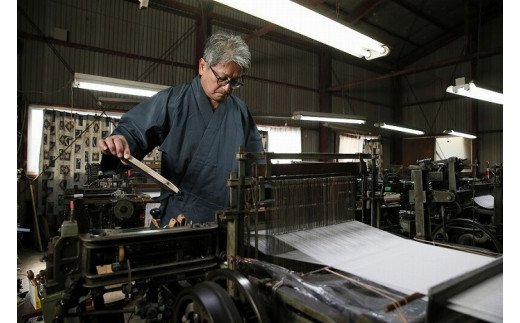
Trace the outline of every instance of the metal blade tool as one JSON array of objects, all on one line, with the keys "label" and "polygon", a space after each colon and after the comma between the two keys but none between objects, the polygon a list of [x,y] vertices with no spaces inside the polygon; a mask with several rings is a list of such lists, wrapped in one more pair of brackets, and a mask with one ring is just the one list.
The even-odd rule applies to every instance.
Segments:
[{"label": "metal blade tool", "polygon": [[163,188],[170,191],[172,191],[180,196],[178,197],[181,198],[183,194],[180,189],[168,180],[158,173],[131,155],[129,158],[121,158],[124,162],[136,169],[140,171],[146,176],[158,184]]}]

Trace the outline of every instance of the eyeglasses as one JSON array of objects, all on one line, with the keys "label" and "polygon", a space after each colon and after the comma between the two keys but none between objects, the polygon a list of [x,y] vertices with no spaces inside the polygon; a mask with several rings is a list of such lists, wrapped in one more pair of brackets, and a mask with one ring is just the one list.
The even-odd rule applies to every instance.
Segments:
[{"label": "eyeglasses", "polygon": [[232,89],[236,89],[239,88],[244,85],[244,83],[242,77],[233,79],[228,79],[219,77],[209,64],[208,65],[209,67],[212,72],[216,78],[217,80],[217,84],[220,86],[224,87],[229,84],[230,84]]}]

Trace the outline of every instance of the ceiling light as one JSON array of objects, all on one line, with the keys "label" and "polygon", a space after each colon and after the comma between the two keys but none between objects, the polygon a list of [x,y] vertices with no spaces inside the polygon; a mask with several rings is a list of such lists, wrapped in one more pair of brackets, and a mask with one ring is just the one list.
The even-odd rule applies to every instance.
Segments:
[{"label": "ceiling light", "polygon": [[168,88],[168,86],[126,80],[79,73],[75,73],[75,79],[74,77],[73,87],[96,91],[100,91],[123,94],[129,95],[149,97],[164,89]]},{"label": "ceiling light", "polygon": [[140,103],[145,99],[143,98],[133,98],[127,97],[129,98],[108,97],[99,97],[97,98],[99,106],[100,105],[104,105],[123,106],[134,106]]},{"label": "ceiling light", "polygon": [[317,112],[297,111],[293,113],[292,119],[297,120],[326,122],[337,123],[359,124],[363,124],[367,121],[365,117],[349,115],[329,113]]},{"label": "ceiling light", "polygon": [[503,94],[501,93],[485,89],[478,87],[472,81],[466,84],[464,77],[455,79],[455,86],[448,86],[446,92],[460,95],[475,99],[487,101],[493,103],[499,104],[503,104]]},{"label": "ceiling light", "polygon": [[422,131],[418,130],[404,127],[393,125],[387,123],[379,122],[380,123],[375,123],[374,126],[386,129],[398,131],[413,134],[418,135],[422,135],[425,133]]},{"label": "ceiling light", "polygon": [[353,133],[363,135],[369,135],[373,134],[370,131],[359,126],[353,125],[347,125],[331,123],[324,123],[324,126],[327,127],[336,131],[343,132]]},{"label": "ceiling light", "polygon": [[474,135],[464,133],[451,130],[444,130],[443,133],[450,135],[467,138],[470,139],[475,139],[478,138]]},{"label": "ceiling light", "polygon": [[350,54],[357,57],[363,57],[368,60],[387,55],[390,52],[387,46],[348,27],[294,2],[287,0],[215,0],[215,1],[251,15],[275,24]]}]

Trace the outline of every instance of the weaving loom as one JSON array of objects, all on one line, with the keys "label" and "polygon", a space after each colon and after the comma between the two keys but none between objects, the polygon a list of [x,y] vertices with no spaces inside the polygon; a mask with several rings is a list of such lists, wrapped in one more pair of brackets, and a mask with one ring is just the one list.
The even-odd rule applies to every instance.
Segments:
[{"label": "weaving loom", "polygon": [[[45,320],[63,322],[69,319],[87,320],[99,318],[108,321],[125,313],[139,316],[149,322],[321,322],[425,322],[481,320],[492,322],[502,322],[502,259],[444,248],[396,236],[378,228],[379,198],[375,194],[377,181],[376,156],[368,154],[293,154],[247,153],[240,149],[237,154],[238,172],[230,176],[227,184],[230,189],[230,208],[216,212],[214,222],[166,228],[119,228],[99,230],[86,226],[87,213],[80,207],[75,213],[77,220],[64,222],[68,229],[54,239],[48,249],[46,296],[41,300]],[[272,159],[298,159],[303,161],[290,164],[273,164]],[[104,298],[110,294],[117,297],[111,301]],[[357,162],[338,162],[345,159]]]},{"label": "weaving loom", "polygon": [[[365,159],[375,158],[368,154],[295,154],[251,153],[239,152],[238,157],[239,163],[238,174],[232,174],[228,184],[231,188],[231,211],[226,212],[228,223],[228,229],[235,237],[228,241],[228,257],[236,254],[254,256],[242,249],[248,244],[243,242],[244,237],[234,232],[245,232],[247,240],[254,239],[254,250],[259,251],[258,240],[261,234],[265,236],[339,223],[355,219],[358,201],[365,199],[368,173]],[[304,162],[289,164],[271,164],[272,159],[290,159],[293,158],[304,160]],[[261,160],[263,163],[251,164],[250,177],[245,178],[247,160]],[[339,159],[358,159],[360,162],[335,162]],[[373,178],[377,177],[376,173],[372,173]],[[370,209],[374,208],[373,202]]]},{"label": "weaving loom", "polygon": [[[335,282],[325,288],[336,293],[317,292],[319,300],[328,299],[329,306],[342,309],[340,316],[352,320],[356,317],[362,317],[377,321],[428,321],[445,317],[460,319],[466,315],[492,322],[500,322],[502,318],[502,259],[439,247],[401,238],[357,221],[356,211],[366,204],[363,198],[370,195],[371,178],[378,178],[375,170],[369,175],[363,159],[374,158],[370,155],[356,155],[360,162],[339,163],[334,160],[355,157],[338,155],[306,154],[295,156],[291,154],[265,154],[261,156],[243,153],[238,155],[244,168],[244,160],[264,158],[265,164],[253,165],[252,178],[246,178],[243,168],[237,177],[230,180],[230,186],[234,188],[235,209],[227,214],[228,230],[235,239],[228,239],[227,251],[229,268],[247,271],[239,266],[241,256],[251,257],[265,262],[264,267],[279,265],[292,271],[314,274],[303,274],[299,279],[319,280],[323,288],[327,279]],[[489,295],[486,302],[473,303],[454,296],[458,293],[442,294],[448,285],[453,288],[455,278],[465,280],[465,289],[481,284],[486,292],[477,292],[478,298],[483,300],[483,295]],[[270,159],[295,158],[320,160],[331,159],[331,162],[308,162],[293,164],[271,164]],[[307,288],[299,286],[305,293],[313,294],[312,282],[306,281]],[[381,304],[386,303],[394,304],[395,311],[385,311]],[[371,213],[374,214],[375,199],[370,197]],[[340,284],[353,284],[354,288],[340,288]],[[241,231],[245,237],[243,242]],[[359,287],[359,293],[354,292]]]}]

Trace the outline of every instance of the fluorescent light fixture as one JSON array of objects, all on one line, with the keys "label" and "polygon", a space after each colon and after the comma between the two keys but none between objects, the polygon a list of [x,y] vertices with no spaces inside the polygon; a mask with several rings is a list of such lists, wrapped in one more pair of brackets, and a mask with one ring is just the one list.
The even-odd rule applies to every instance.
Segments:
[{"label": "fluorescent light fixture", "polygon": [[470,98],[487,101],[493,103],[499,104],[503,104],[503,94],[501,93],[485,89],[478,87],[472,81],[466,84],[464,77],[455,79],[455,86],[448,86],[446,92],[468,97]]},{"label": "fluorescent light fixture", "polygon": [[324,123],[324,126],[337,131],[341,132],[345,132],[358,134],[363,135],[371,135],[372,133],[368,130],[358,126],[354,125],[347,125],[332,123]]},{"label": "fluorescent light fixture", "polygon": [[363,124],[367,121],[365,117],[349,115],[329,113],[317,112],[297,111],[293,113],[292,120],[316,121],[336,123],[361,124]]},{"label": "fluorescent light fixture", "polygon": [[377,123],[375,123],[374,126],[377,127],[392,130],[408,133],[416,135],[422,135],[425,133],[424,132],[419,130],[393,125],[387,123],[381,122]]},{"label": "fluorescent light fixture", "polygon": [[275,24],[350,54],[359,58],[363,57],[368,60],[387,55],[390,52],[387,46],[344,25],[296,3],[288,0],[215,0],[215,1],[251,15]]},{"label": "fluorescent light fixture", "polygon": [[455,131],[453,130],[444,130],[443,133],[450,135],[467,138],[470,139],[475,139],[478,138],[474,135],[464,133]]},{"label": "fluorescent light fixture", "polygon": [[123,94],[129,95],[149,97],[164,89],[168,88],[168,86],[126,80],[79,73],[75,73],[75,79],[74,77],[73,87],[96,91],[100,91]]}]

